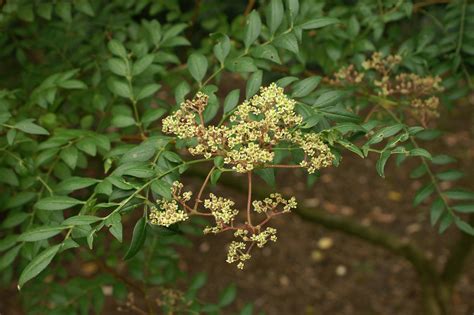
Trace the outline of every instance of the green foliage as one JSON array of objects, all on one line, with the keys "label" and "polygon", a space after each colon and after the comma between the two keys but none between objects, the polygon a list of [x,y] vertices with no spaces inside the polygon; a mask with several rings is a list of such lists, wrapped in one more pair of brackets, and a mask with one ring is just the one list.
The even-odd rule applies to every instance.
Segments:
[{"label": "green foliage", "polygon": [[[161,133],[161,118],[177,109],[178,105],[201,90],[210,98],[202,120],[222,124],[243,100],[255,95],[260,87],[276,81],[297,103],[297,112],[304,118],[300,130],[320,133],[336,157],[335,164],[346,165],[338,158],[347,150],[362,158],[377,155],[376,172],[383,178],[394,159],[399,167],[408,157],[420,163],[409,173],[411,178],[425,180],[413,201],[414,207],[429,204],[431,221],[442,232],[453,224],[466,233],[474,235],[474,228],[466,222],[466,214],[474,214],[474,192],[454,185],[445,190],[441,183],[458,181],[465,175],[455,168],[455,159],[447,155],[426,151],[418,142],[438,140],[442,132],[416,125],[406,117],[401,100],[381,96],[366,86],[340,86],[328,84],[328,80],[340,67],[354,64],[358,70],[372,52],[397,53],[403,57],[397,71],[428,75],[442,75],[445,90],[440,96],[443,105],[450,107],[472,88],[471,70],[474,65],[474,5],[465,0],[420,9],[410,1],[326,1],[315,0],[261,1],[244,17],[246,2],[203,1],[200,10],[172,1],[33,1],[19,0],[0,3],[0,167],[0,219],[0,270],[5,273],[4,281],[17,281],[25,310],[32,314],[101,313],[106,296],[102,287],[111,285],[114,299],[126,306],[127,293],[144,294],[143,288],[158,287],[165,302],[158,306],[164,313],[186,312],[217,314],[235,300],[236,288],[232,285],[226,288],[215,303],[206,303],[195,297],[207,280],[202,273],[192,278],[179,270],[176,245],[190,245],[186,232],[195,231],[202,221],[165,228],[149,226],[148,215],[157,198],[171,199],[170,186],[193,164],[209,163],[216,166],[209,179],[214,186],[226,169],[222,159],[194,159],[181,150],[187,143]],[[102,270],[87,278],[74,276],[67,267],[77,257]],[[275,156],[275,165],[285,160],[297,165],[301,160],[301,151],[283,146]],[[180,280],[187,282],[177,305],[166,300],[166,290],[177,290]],[[276,186],[274,169],[260,169],[255,172],[269,185]],[[120,264],[136,286],[122,282],[124,276],[113,271]],[[249,303],[239,314],[252,314],[254,308]],[[131,220],[134,227],[131,235],[126,228]],[[371,108],[381,109],[371,117]],[[105,238],[109,233],[117,242]],[[229,86],[239,80],[246,83]]]}]

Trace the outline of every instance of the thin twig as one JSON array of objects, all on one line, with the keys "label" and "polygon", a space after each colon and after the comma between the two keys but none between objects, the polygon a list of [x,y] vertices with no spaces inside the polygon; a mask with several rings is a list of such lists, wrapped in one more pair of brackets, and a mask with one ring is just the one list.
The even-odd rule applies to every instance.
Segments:
[{"label": "thin twig", "polygon": [[252,172],[250,171],[246,174],[248,174],[248,190],[247,209],[247,223],[251,226],[252,226],[251,217],[251,213],[252,193]]},{"label": "thin twig", "polygon": [[200,203],[202,202],[201,199],[203,193],[205,188],[206,187],[209,180],[213,171],[215,170],[216,166],[213,166],[208,173],[201,187],[195,200],[195,203],[193,208],[193,212],[196,212],[199,204]]}]

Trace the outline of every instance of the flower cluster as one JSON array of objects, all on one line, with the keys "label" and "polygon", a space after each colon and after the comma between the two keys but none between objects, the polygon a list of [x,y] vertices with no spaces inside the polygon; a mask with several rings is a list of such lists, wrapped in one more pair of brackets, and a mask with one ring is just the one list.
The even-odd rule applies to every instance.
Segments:
[{"label": "flower cluster", "polygon": [[204,200],[204,207],[210,211],[214,218],[218,229],[221,230],[227,225],[232,224],[239,211],[233,208],[234,204],[235,204],[232,200],[221,197],[218,197],[211,193],[209,196],[211,198]]},{"label": "flower cluster", "polygon": [[[205,126],[203,113],[208,103],[208,96],[199,92],[194,99],[183,102],[177,111],[163,120],[163,133],[176,135],[178,139],[191,140],[194,145],[187,150],[193,155],[202,155],[207,159],[214,157],[221,157],[224,163],[231,166],[234,171],[247,174],[248,182],[248,200],[246,210],[246,219],[242,222],[238,222],[240,212],[232,200],[211,194],[205,199],[201,197],[215,167],[211,169],[194,201],[194,205],[188,205],[192,197],[192,192],[183,192],[183,185],[176,181],[171,188],[172,201],[162,200],[157,202],[157,207],[153,208],[150,214],[151,223],[165,226],[185,220],[192,214],[214,218],[215,224],[206,227],[203,232],[215,234],[231,230],[237,240],[231,242],[228,250],[227,263],[237,263],[238,268],[243,269],[246,261],[251,258],[250,252],[253,247],[263,248],[268,242],[277,240],[276,229],[265,225],[275,216],[289,212],[297,206],[295,198],[285,199],[277,192],[262,200],[252,200],[252,172],[255,168],[278,167],[303,167],[311,174],[322,168],[330,166],[335,158],[328,145],[324,142],[322,134],[302,132],[299,127],[304,118],[295,111],[296,101],[287,97],[282,89],[273,82],[270,86],[261,88],[260,93],[238,105],[233,112],[229,114],[224,124]],[[303,160],[297,165],[273,164],[275,156],[274,147],[281,145],[300,148],[304,153]]]},{"label": "flower cluster", "polygon": [[[265,226],[273,217],[289,212],[297,206],[296,200],[293,196],[289,199],[284,199],[280,193],[273,193],[268,197],[262,200],[255,200],[247,205],[247,219],[242,223],[235,223],[240,211],[234,208],[235,204],[232,200],[210,193],[208,198],[201,201],[201,197],[199,194],[195,199],[194,207],[187,205],[191,198],[191,192],[182,192],[183,184],[178,182],[174,182],[171,189],[172,200],[157,200],[157,206],[152,208],[149,217],[151,224],[157,225],[166,226],[186,220],[192,215],[199,215],[214,218],[215,225],[206,227],[203,232],[216,234],[227,231],[234,231],[234,237],[240,239],[231,243],[228,250],[227,262],[232,263],[237,262],[237,267],[243,269],[245,261],[251,258],[250,251],[255,245],[260,248],[264,247],[269,241],[276,242],[277,238],[276,234],[277,230],[271,227]],[[251,219],[251,211],[256,217],[265,216],[257,223],[251,224],[256,218]],[[198,209],[201,202],[202,204],[202,210]]]},{"label": "flower cluster", "polygon": [[374,52],[371,57],[371,58],[367,60],[362,63],[362,67],[366,70],[370,70],[372,69],[381,74],[387,77],[394,67],[398,65],[402,61],[402,57],[399,55],[389,55],[385,57],[379,52]]},{"label": "flower cluster", "polygon": [[295,197],[291,197],[289,200],[285,199],[278,193],[274,193],[269,196],[271,197],[266,198],[262,201],[254,200],[252,204],[254,211],[258,213],[267,213],[276,209],[281,205],[283,209],[282,212],[289,212],[297,207],[297,203]]},{"label": "flower cluster", "polygon": [[[252,248],[256,244],[258,248],[262,248],[270,241],[276,242],[277,238],[276,234],[277,230],[274,228],[268,227],[264,230],[250,235],[249,234],[248,230],[242,229],[238,229],[234,234],[235,237],[239,237],[244,241],[232,241],[229,247],[227,255],[227,262],[232,263],[237,262],[237,268],[243,269],[245,265],[245,261],[249,260],[252,257],[249,253]],[[247,246],[247,242],[251,242],[249,246]]]},{"label": "flower cluster", "polygon": [[411,103],[412,110],[415,115],[420,118],[421,121],[425,124],[430,119],[439,117],[438,106],[439,108],[439,98],[433,96],[426,99],[414,99]]},{"label": "flower cluster", "polygon": [[168,200],[157,200],[157,206],[154,206],[151,208],[149,217],[151,224],[164,226],[168,227],[171,225],[188,219],[188,216],[186,212],[180,209],[176,200],[166,201]]},{"label": "flower cluster", "polygon": [[151,223],[155,225],[159,225],[168,227],[173,224],[184,221],[188,219],[188,214],[184,211],[179,208],[179,204],[183,204],[190,200],[192,196],[192,192],[186,192],[182,193],[183,184],[175,180],[171,188],[172,200],[161,199],[156,201],[156,206],[151,207],[149,217]]},{"label": "flower cluster", "polygon": [[376,95],[384,97],[394,98],[401,104],[415,117],[425,126],[429,119],[439,117],[438,111],[439,99],[434,95],[444,90],[441,84],[441,78],[437,76],[421,76],[414,73],[395,73],[397,68],[403,59],[398,55],[389,55],[385,57],[379,52],[374,52],[370,58],[362,63],[362,67],[365,72],[359,73],[352,64],[340,70],[335,74],[333,78],[327,80],[328,84],[339,85],[353,85],[357,84],[362,85],[366,85],[369,89],[373,90]]},{"label": "flower cluster", "polygon": [[176,135],[180,139],[196,139],[198,144],[188,150],[192,155],[202,155],[206,158],[217,156],[222,156],[225,163],[231,165],[234,170],[241,173],[252,171],[256,167],[263,167],[272,163],[274,156],[273,147],[282,142],[288,142],[301,146],[309,158],[300,165],[307,168],[310,174],[322,167],[331,166],[334,156],[319,134],[304,134],[296,130],[303,119],[295,110],[296,102],[285,95],[283,90],[274,83],[267,87],[262,87],[259,94],[237,106],[226,125],[212,126],[204,126],[202,114],[207,103],[207,96],[199,92],[193,100],[182,103],[180,109],[163,120],[163,132]]},{"label": "flower cluster", "polygon": [[244,263],[245,261],[250,259],[251,257],[248,251],[246,244],[243,242],[232,241],[230,245],[229,246],[227,258],[226,262],[231,263],[238,262],[236,266],[240,269],[244,269]]},{"label": "flower cluster", "polygon": [[308,173],[315,173],[318,169],[326,167],[331,166],[335,157],[328,146],[322,141],[321,137],[317,134],[312,133],[308,133],[304,134],[300,132],[295,132],[295,134],[291,136],[291,141],[296,144],[300,146],[303,150],[305,154],[305,159],[299,163],[300,165],[308,170]]},{"label": "flower cluster", "polygon": [[353,85],[361,83],[364,78],[364,73],[359,72],[353,64],[352,64],[345,67],[340,68],[337,72],[333,74],[333,78],[325,78],[325,81],[332,85],[340,86],[341,85],[348,84]]}]

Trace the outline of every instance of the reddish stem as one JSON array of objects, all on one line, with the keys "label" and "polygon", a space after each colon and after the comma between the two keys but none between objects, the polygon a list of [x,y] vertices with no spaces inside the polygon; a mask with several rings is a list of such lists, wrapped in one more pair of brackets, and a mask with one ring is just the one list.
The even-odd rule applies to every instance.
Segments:
[{"label": "reddish stem", "polygon": [[196,212],[199,204],[201,202],[201,197],[206,186],[209,180],[212,173],[216,167],[214,166],[213,166],[207,175],[203,183],[195,200],[195,205],[194,203],[193,211]]},{"label": "reddish stem", "polygon": [[251,212],[252,192],[252,173],[251,171],[247,173],[248,175],[248,191],[247,210],[247,220],[249,225],[253,228],[251,221]]},{"label": "reddish stem", "polygon": [[274,165],[266,165],[263,167],[268,168],[302,168],[302,166],[300,165],[294,165],[280,164],[276,164]]}]

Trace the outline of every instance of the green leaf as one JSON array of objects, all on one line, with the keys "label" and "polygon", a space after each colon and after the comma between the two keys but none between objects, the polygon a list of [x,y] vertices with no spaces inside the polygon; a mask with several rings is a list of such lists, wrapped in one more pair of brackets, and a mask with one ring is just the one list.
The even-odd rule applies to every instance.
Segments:
[{"label": "green leaf", "polygon": [[74,170],[76,166],[78,158],[78,151],[76,147],[74,146],[69,146],[60,151],[60,157],[70,168]]},{"label": "green leaf", "polygon": [[77,10],[91,17],[95,15],[94,12],[94,11],[89,1],[90,0],[75,0],[74,3],[75,6]]},{"label": "green leaf", "polygon": [[175,95],[176,103],[179,104],[183,103],[187,94],[191,91],[191,89],[189,85],[186,81],[182,81],[176,88],[175,91]]},{"label": "green leaf", "polygon": [[340,22],[338,19],[334,18],[326,17],[321,17],[323,18],[318,18],[312,19],[302,24],[301,27],[302,29],[307,30],[316,29],[320,28],[339,23]]},{"label": "green leaf", "polygon": [[350,142],[344,139],[340,139],[336,141],[350,151],[355,153],[362,158],[364,158],[363,152],[357,146]]},{"label": "green leaf", "polygon": [[154,181],[151,185],[151,190],[156,194],[163,197],[168,200],[172,199],[171,190],[171,185],[165,181],[161,179],[159,179]]},{"label": "green leaf", "polygon": [[346,94],[345,92],[341,91],[328,91],[319,96],[316,100],[314,104],[314,106],[321,107],[325,107],[331,105],[337,101]]},{"label": "green leaf", "polygon": [[464,175],[464,173],[460,171],[456,170],[446,170],[448,171],[441,172],[436,174],[436,177],[441,180],[444,181],[454,181],[459,179],[463,177]]},{"label": "green leaf", "polygon": [[247,51],[251,45],[256,41],[260,34],[261,30],[261,20],[259,15],[257,11],[253,10],[249,15],[247,20],[246,23],[244,41],[245,47]]},{"label": "green leaf", "polygon": [[226,65],[230,71],[235,72],[243,73],[248,72],[253,72],[258,70],[254,63],[253,59],[249,57],[240,57],[232,60]]},{"label": "green leaf", "polygon": [[153,62],[155,57],[154,56],[153,54],[148,54],[139,59],[133,64],[132,73],[133,76],[136,76],[140,74],[146,70]]},{"label": "green leaf", "polygon": [[127,57],[127,53],[125,48],[122,43],[117,40],[113,39],[108,42],[108,48],[111,53],[122,58],[126,59]]},{"label": "green leaf", "polygon": [[292,83],[299,80],[299,78],[297,77],[291,76],[287,76],[282,78],[275,82],[279,87],[283,87],[284,88],[291,84]]},{"label": "green leaf", "polygon": [[111,124],[119,128],[123,128],[131,126],[136,124],[136,123],[133,117],[129,116],[121,115],[117,115],[112,118]]},{"label": "green leaf", "polygon": [[16,129],[10,129],[7,133],[6,137],[7,141],[7,143],[11,146],[13,145],[16,137],[17,131]]},{"label": "green leaf", "polygon": [[390,137],[396,134],[403,129],[404,125],[402,124],[393,124],[395,125],[388,126],[381,129],[374,134],[369,141],[367,141],[366,145],[375,144],[380,142],[385,138]]},{"label": "green leaf", "polygon": [[107,81],[107,85],[110,91],[116,95],[129,99],[133,99],[133,92],[130,86],[126,83],[117,79],[112,78]]},{"label": "green leaf", "polygon": [[456,159],[447,155],[437,155],[432,158],[432,163],[438,165],[444,165],[456,162]]},{"label": "green leaf", "polygon": [[112,58],[107,61],[107,64],[110,71],[117,75],[125,77],[129,75],[129,70],[127,65],[122,59],[116,58]]},{"label": "green leaf", "polygon": [[18,235],[14,235],[10,234],[11,235],[4,236],[0,241],[0,251],[4,251],[10,248],[16,244],[18,237]]},{"label": "green leaf", "polygon": [[359,34],[360,30],[360,25],[356,17],[357,16],[352,16],[349,20],[347,25],[347,29],[348,35],[352,38],[354,38]]},{"label": "green leaf", "polygon": [[182,163],[183,161],[181,157],[177,153],[170,151],[164,151],[161,155],[169,161],[175,163]]},{"label": "green leaf", "polygon": [[25,204],[26,204],[35,198],[36,194],[37,193],[26,191],[22,191],[11,197],[10,197],[5,206],[6,209],[12,208],[19,207]]},{"label": "green leaf", "polygon": [[449,190],[445,192],[445,195],[449,198],[455,200],[474,200],[474,192],[465,190],[457,189],[452,189],[454,190]]},{"label": "green leaf", "polygon": [[79,204],[83,204],[84,202],[77,199],[65,196],[53,196],[51,197],[46,197],[42,199],[39,200],[35,205],[36,208],[40,210],[46,210],[51,211],[62,210],[70,208],[75,206]]},{"label": "green leaf", "polygon": [[296,54],[300,53],[299,52],[299,47],[298,43],[297,38],[293,33],[289,33],[278,37],[273,41],[273,44],[277,47],[287,50]]},{"label": "green leaf", "polygon": [[456,226],[461,230],[466,233],[472,236],[474,236],[474,228],[468,223],[458,218],[456,218],[455,221]]},{"label": "green leaf", "polygon": [[136,223],[133,231],[132,238],[130,245],[124,257],[125,260],[132,258],[136,255],[143,246],[144,243],[146,238],[146,233],[147,221],[145,217],[141,217]]},{"label": "green leaf", "polygon": [[95,156],[97,152],[97,148],[95,144],[93,139],[89,138],[85,138],[80,140],[76,143],[76,147],[81,151],[91,156]]},{"label": "green leaf", "polygon": [[139,178],[148,178],[153,176],[157,174],[156,173],[145,165],[136,165],[138,166],[131,167],[123,171],[123,175],[127,175]]},{"label": "green leaf", "polygon": [[424,164],[422,164],[420,165],[412,171],[410,173],[410,178],[414,179],[419,178],[426,174],[428,170]]},{"label": "green leaf", "polygon": [[38,135],[49,135],[49,132],[44,128],[32,122],[33,121],[29,119],[21,121],[15,124],[14,127],[15,128],[26,133]]},{"label": "green leaf", "polygon": [[283,19],[283,15],[284,11],[282,1],[280,0],[271,0],[269,5],[267,6],[267,10],[266,17],[268,26],[271,34],[274,34],[278,28],[280,26]]},{"label": "green leaf", "polygon": [[37,228],[31,229],[23,233],[19,236],[18,241],[29,242],[34,242],[50,238],[58,234],[63,230],[69,228],[66,226],[42,226]]},{"label": "green leaf", "polygon": [[227,56],[228,56],[231,47],[229,38],[227,35],[223,35],[218,42],[214,47],[213,50],[214,54],[219,61],[221,65],[223,65]]},{"label": "green leaf", "polygon": [[0,168],[0,183],[5,183],[11,186],[17,186],[19,185],[19,181],[17,176],[15,172],[12,170],[8,168]]},{"label": "green leaf", "polygon": [[210,180],[211,184],[212,185],[216,185],[216,184],[221,176],[222,175],[222,171],[219,169],[215,169],[211,174]]},{"label": "green leaf", "polygon": [[439,233],[442,233],[453,223],[454,219],[452,215],[449,212],[445,211],[442,215],[440,219],[439,229]]},{"label": "green leaf", "polygon": [[156,152],[157,148],[155,147],[155,143],[152,141],[146,141],[139,144],[141,145],[136,146],[130,150],[125,153],[120,160],[121,163],[136,162],[144,162],[149,160],[153,157]]},{"label": "green leaf", "polygon": [[73,176],[75,177],[71,177],[64,180],[55,187],[55,191],[59,191],[70,192],[88,187],[94,185],[100,181],[92,178],[81,177]]},{"label": "green leaf", "polygon": [[263,59],[269,60],[278,64],[281,64],[281,62],[277,49],[273,46],[269,44],[268,45],[262,46],[258,46],[254,49],[252,53],[253,57]]},{"label": "green leaf", "polygon": [[304,118],[303,122],[300,126],[300,128],[307,129],[311,128],[315,126],[322,121],[322,116],[318,114],[314,114],[312,115]]},{"label": "green leaf", "polygon": [[420,156],[425,158],[430,159],[432,158],[431,154],[426,150],[422,148],[415,148],[409,151],[411,156]]},{"label": "green leaf", "polygon": [[424,130],[419,132],[414,136],[419,139],[424,140],[430,141],[435,139],[441,136],[442,132],[438,130],[432,129],[430,130]]},{"label": "green leaf", "polygon": [[11,265],[15,259],[18,255],[19,252],[23,245],[24,244],[20,244],[12,248],[3,255],[0,259],[0,270],[2,270]]},{"label": "green leaf", "polygon": [[66,22],[69,23],[72,21],[71,10],[71,3],[69,2],[62,1],[55,4],[55,10],[58,16]]},{"label": "green leaf", "polygon": [[195,291],[203,287],[205,284],[207,280],[207,276],[206,274],[201,272],[194,276],[189,286],[189,290],[191,291]]},{"label": "green leaf", "polygon": [[199,53],[194,53],[189,56],[187,63],[188,67],[188,69],[191,75],[197,82],[201,83],[207,71],[208,66],[208,62],[205,56]]},{"label": "green leaf", "polygon": [[441,197],[438,197],[433,203],[431,206],[430,213],[430,220],[432,226],[433,224],[433,227],[440,218],[443,213],[445,206],[443,201]]},{"label": "green leaf", "polygon": [[228,305],[232,303],[235,299],[236,295],[237,292],[236,287],[233,283],[232,285],[230,285],[226,288],[223,291],[220,295],[219,300],[219,306],[223,307]]},{"label": "green leaf", "polygon": [[290,17],[290,21],[293,22],[296,18],[298,14],[299,10],[299,0],[287,0],[286,3],[287,9],[288,7],[288,12]]},{"label": "green leaf", "polygon": [[68,218],[62,222],[62,225],[75,225],[73,226],[80,225],[88,225],[99,221],[103,219],[101,218],[96,216],[88,215],[77,215]]},{"label": "green leaf", "polygon": [[294,84],[293,88],[292,97],[297,98],[305,97],[306,96],[312,92],[319,84],[321,80],[321,77],[317,76],[313,76],[300,81],[298,83]]},{"label": "green leaf", "polygon": [[87,87],[87,85],[83,82],[79,80],[68,80],[61,82],[57,85],[65,89],[86,89]]},{"label": "green leaf", "polygon": [[385,177],[384,172],[385,165],[391,154],[391,152],[389,151],[383,151],[378,160],[376,164],[376,169],[379,175],[384,178]]},{"label": "green leaf", "polygon": [[107,219],[105,223],[109,228],[110,233],[120,242],[122,242],[123,234],[123,228],[121,220],[121,215],[117,212],[115,213],[114,213]]},{"label": "green leaf", "polygon": [[419,189],[416,194],[414,198],[413,205],[416,206],[420,205],[423,201],[429,197],[434,191],[434,187],[432,183],[429,184],[424,186]]},{"label": "green leaf", "polygon": [[11,228],[16,226],[20,224],[26,220],[31,215],[28,213],[16,211],[10,211],[7,217],[3,219],[3,223],[2,221],[1,226],[3,228]]},{"label": "green leaf", "polygon": [[137,101],[148,97],[153,95],[154,94],[160,89],[161,85],[159,84],[151,83],[141,88],[137,95]]},{"label": "green leaf", "polygon": [[463,204],[459,205],[455,205],[451,207],[458,212],[463,213],[474,213],[474,204]]},{"label": "green leaf", "polygon": [[37,5],[36,12],[38,15],[47,20],[50,20],[52,15],[52,11],[53,7],[51,3],[38,3]]},{"label": "green leaf", "polygon": [[234,89],[236,90],[232,90],[226,97],[224,101],[224,113],[226,114],[232,111],[237,105],[239,101],[240,95],[240,90],[238,89]]},{"label": "green leaf", "polygon": [[252,315],[253,313],[253,305],[251,304],[246,304],[242,309],[239,314],[240,315]]},{"label": "green leaf", "polygon": [[246,89],[246,99],[248,99],[257,93],[262,83],[263,72],[261,70],[254,72],[249,78],[247,82]]},{"label": "green leaf", "polygon": [[27,5],[23,4],[19,6],[17,12],[18,18],[27,22],[33,22],[34,20],[34,18],[33,5]]},{"label": "green leaf", "polygon": [[49,265],[54,257],[58,252],[62,245],[63,244],[59,244],[48,248],[35,257],[25,268],[22,272],[20,276],[18,285],[18,289],[21,289],[25,283],[35,277]]}]

